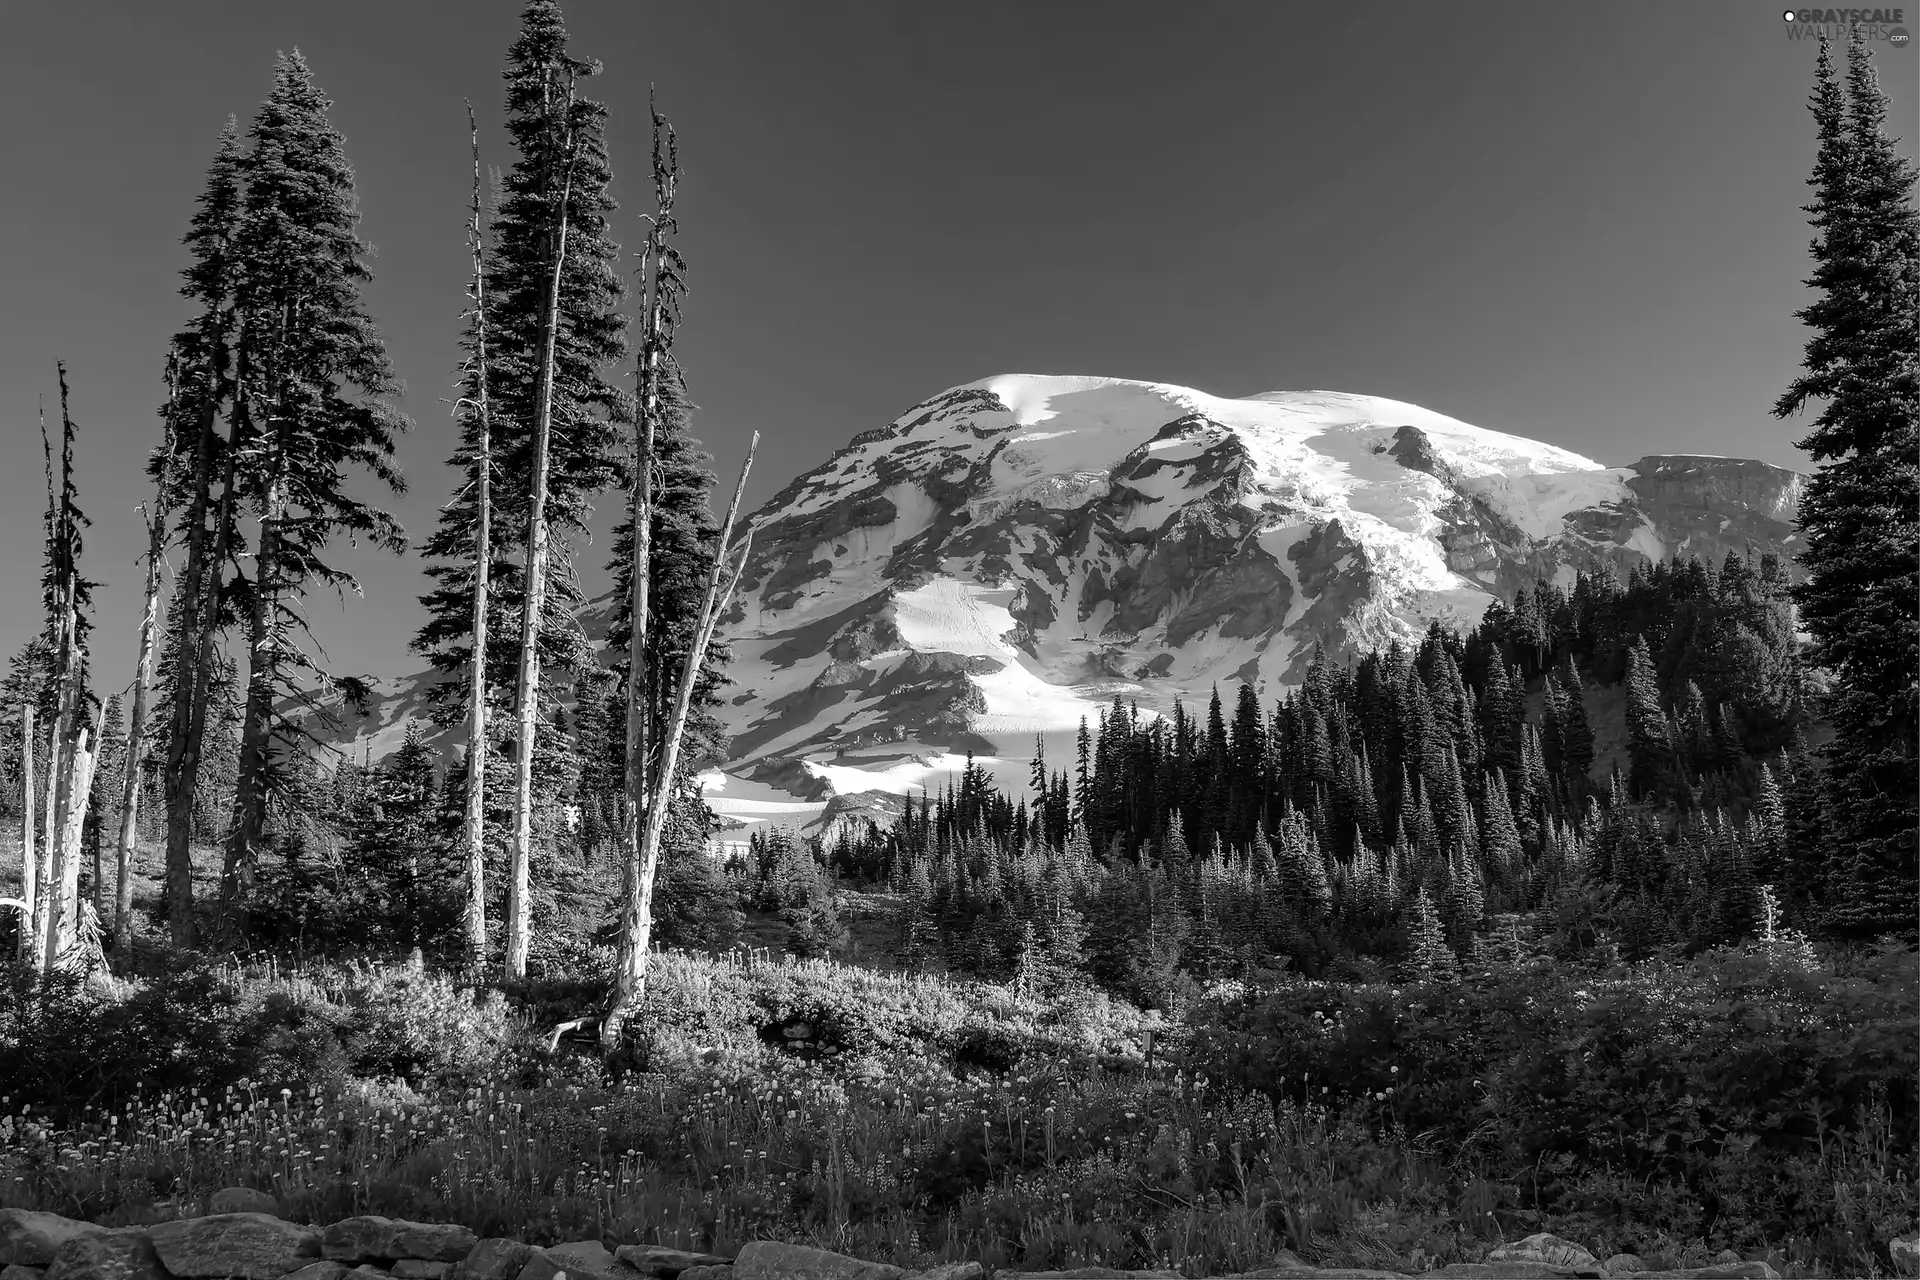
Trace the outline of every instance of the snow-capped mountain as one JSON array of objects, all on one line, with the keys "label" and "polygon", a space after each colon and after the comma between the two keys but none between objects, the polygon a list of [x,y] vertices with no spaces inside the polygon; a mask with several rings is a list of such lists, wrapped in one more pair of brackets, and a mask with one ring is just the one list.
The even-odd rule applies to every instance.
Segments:
[{"label": "snow-capped mountain", "polygon": [[1570,583],[1577,569],[1627,568],[1677,553],[1718,559],[1729,549],[1792,551],[1801,476],[1759,461],[1661,455],[1613,469],[1556,446],[1480,428],[1406,403],[1327,391],[1275,392],[1229,400],[1174,386],[1107,378],[1003,375],[942,392],[793,481],[758,512],[753,556],[730,617],[736,692],[726,714],[735,735],[729,773],[812,799],[919,788],[971,750],[1021,782],[1037,734],[1059,765],[1079,723],[1118,694],[1162,712],[1179,696],[1203,706],[1212,685],[1250,681],[1265,700],[1301,677],[1317,645],[1335,659],[1423,631],[1431,620],[1471,627],[1489,603],[1540,577]]},{"label": "snow-capped mountain", "polygon": [[[1070,760],[1075,730],[1117,695],[1164,714],[1178,697],[1203,707],[1212,687],[1250,681],[1265,701],[1302,676],[1317,644],[1335,660],[1423,631],[1433,618],[1465,628],[1523,584],[1690,553],[1717,563],[1727,550],[1793,551],[1801,475],[1756,461],[1668,454],[1613,468],[1564,449],[1468,424],[1406,403],[1329,391],[1273,392],[1230,400],[1171,385],[1105,378],[1004,375],[947,390],[850,444],[788,485],[756,513],[752,559],[726,622],[735,657],[725,718],[734,734],[731,761],[709,777],[712,807],[743,822],[813,820],[823,828],[897,812],[903,797],[957,769],[967,752],[1019,789],[1037,736],[1056,767]],[[346,732],[381,756],[423,709],[427,675],[395,682]],[[597,640],[611,602],[600,599],[581,618]]]}]

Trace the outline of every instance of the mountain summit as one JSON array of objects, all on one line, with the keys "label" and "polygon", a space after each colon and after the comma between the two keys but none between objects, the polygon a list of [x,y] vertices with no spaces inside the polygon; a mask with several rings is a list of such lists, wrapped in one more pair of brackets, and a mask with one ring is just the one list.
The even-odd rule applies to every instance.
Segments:
[{"label": "mountain summit", "polygon": [[[1005,375],[947,390],[850,443],[759,509],[753,555],[727,621],[734,657],[722,716],[734,735],[730,762],[708,779],[714,808],[739,820],[853,816],[897,811],[904,795],[957,770],[967,752],[1019,792],[1036,736],[1056,768],[1072,759],[1077,726],[1119,697],[1164,714],[1178,697],[1200,710],[1215,686],[1250,681],[1266,702],[1302,677],[1318,646],[1334,661],[1423,632],[1431,620],[1468,628],[1494,602],[1541,578],[1569,586],[1578,570],[1626,572],[1665,556],[1794,551],[1801,475],[1757,461],[1665,454],[1613,468],[1552,445],[1484,429],[1399,401],[1327,391],[1271,392],[1230,400],[1175,386],[1108,378]],[[368,715],[349,714],[333,740],[378,758],[398,745],[408,719],[424,719],[432,673],[382,683]],[[601,644],[615,602],[603,595],[580,613],[589,640]],[[450,759],[457,731],[432,739]]]},{"label": "mountain summit", "polygon": [[1421,633],[1431,621],[1470,628],[1489,604],[1540,578],[1570,585],[1577,571],[1627,570],[1673,554],[1719,560],[1727,550],[1792,552],[1801,475],[1756,461],[1664,454],[1615,468],[1551,445],[1481,428],[1403,402],[1328,391],[1276,391],[1232,400],[1170,385],[1107,378],[1004,375],[949,389],[852,442],[761,507],[752,560],[729,618],[735,688],[725,714],[735,735],[730,773],[811,797],[875,789],[900,793],[968,750],[999,758],[1020,777],[1036,734],[1067,751],[1079,722],[1118,695],[1158,711],[1178,697],[1203,705],[1215,683],[1249,681],[1266,699],[1302,677],[1318,646],[1333,660]]}]

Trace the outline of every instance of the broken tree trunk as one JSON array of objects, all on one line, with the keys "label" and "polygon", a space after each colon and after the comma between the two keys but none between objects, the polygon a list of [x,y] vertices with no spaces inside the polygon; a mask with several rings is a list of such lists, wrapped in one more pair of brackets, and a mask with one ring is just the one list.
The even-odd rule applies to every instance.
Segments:
[{"label": "broken tree trunk", "polygon": [[549,537],[545,515],[560,289],[565,258],[575,143],[571,127],[572,89],[567,100],[568,166],[556,212],[552,266],[542,320],[541,351],[538,365],[526,559],[519,660],[515,697],[517,739],[513,825],[504,968],[508,979],[524,978],[531,933],[530,873],[532,846],[532,780],[539,696],[539,633],[545,599]]},{"label": "broken tree trunk", "polygon": [[165,497],[158,497],[148,519],[149,529],[145,607],[139,634],[138,660],[123,770],[121,813],[115,852],[116,887],[112,937],[115,954],[125,956],[132,944],[132,854],[137,822],[141,755],[144,747],[149,694],[152,682],[159,609],[160,568],[165,536]]},{"label": "broken tree trunk", "polygon": [[56,720],[49,728],[44,768],[45,780],[40,813],[40,839],[36,851],[36,870],[37,893],[31,904],[32,949],[29,958],[36,969],[43,965],[51,919],[53,872],[57,831],[55,809],[61,775],[59,739]]},{"label": "broken tree trunk", "polygon": [[649,801],[638,848],[634,849],[623,912],[613,997],[601,1031],[602,1050],[611,1051],[619,1046],[625,1027],[644,998],[651,930],[651,901],[657,873],[660,844],[671,803],[674,777],[694,690],[714,631],[745,569],[753,535],[750,526],[737,552],[737,559],[723,586],[722,577],[730,552],[729,543],[759,437],[755,431],[720,534],[695,635],[681,671],[671,717],[659,749],[658,762],[647,789]]},{"label": "broken tree trunk", "polygon": [[462,850],[465,858],[463,932],[468,964],[477,971],[484,964],[487,946],[485,907],[485,774],[488,755],[486,659],[487,655],[491,524],[491,438],[487,382],[485,286],[480,157],[475,114],[468,103],[474,172],[471,241],[474,277],[475,367],[473,377],[473,411],[477,414],[479,434],[474,464],[477,508],[471,636],[472,661],[469,680],[469,724]]},{"label": "broken tree trunk", "polygon": [[[649,308],[647,364],[642,374],[645,391],[641,408],[642,443],[636,463],[635,498],[632,508],[634,526],[625,736],[625,811],[622,829],[623,873],[623,911],[616,968],[616,989],[611,1013],[601,1026],[602,1049],[609,1053],[618,1047],[627,1010],[638,998],[628,995],[641,987],[647,934],[641,918],[646,909],[641,879],[644,816],[651,791],[648,776],[649,675],[646,656],[650,611],[651,548],[653,511],[652,474],[656,445],[655,398],[652,340],[657,320]],[[724,556],[724,544],[716,550],[716,563]]]},{"label": "broken tree trunk", "polygon": [[22,893],[16,953],[23,962],[35,955],[34,946],[35,939],[34,922],[39,868],[37,864],[35,831],[36,811],[34,791],[34,711],[30,703],[21,706],[22,722]]},{"label": "broken tree trunk", "polygon": [[66,760],[68,776],[60,786],[65,802],[57,806],[59,813],[58,833],[49,830],[48,839],[55,841],[54,863],[46,888],[49,898],[49,924],[43,962],[46,973],[55,970],[61,958],[74,947],[79,913],[78,879],[81,861],[81,842],[105,705],[97,711],[92,729],[81,727]]}]

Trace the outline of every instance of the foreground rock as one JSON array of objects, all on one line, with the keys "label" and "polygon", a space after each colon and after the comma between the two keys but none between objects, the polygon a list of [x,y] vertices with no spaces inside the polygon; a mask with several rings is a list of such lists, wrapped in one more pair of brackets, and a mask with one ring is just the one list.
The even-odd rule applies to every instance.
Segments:
[{"label": "foreground rock", "polygon": [[1598,1259],[1584,1247],[1542,1231],[1514,1243],[1502,1245],[1489,1252],[1487,1263],[1543,1264],[1563,1269],[1572,1274],[1604,1278],[1607,1272]]},{"label": "foreground rock", "polygon": [[655,1245],[621,1245],[614,1251],[616,1259],[634,1267],[645,1275],[659,1277],[663,1280],[672,1280],[691,1268],[731,1266],[731,1260],[717,1255],[687,1251]]},{"label": "foreground rock", "polygon": [[148,1233],[166,1271],[180,1278],[238,1278],[242,1280],[278,1280],[320,1258],[320,1232],[261,1213],[230,1213],[156,1224]]},{"label": "foreground rock", "polygon": [[69,1219],[57,1214],[18,1209],[0,1209],[0,1266],[17,1265],[42,1268],[50,1266],[61,1247],[73,1239],[102,1232],[106,1229],[88,1222]]},{"label": "foreground rock", "polygon": [[[221,1212],[152,1226],[111,1229],[49,1213],[0,1209],[0,1280],[988,1280],[979,1261],[950,1262],[916,1272],[808,1246],[771,1241],[751,1241],[734,1258],[654,1244],[623,1245],[611,1252],[597,1239],[539,1248],[505,1238],[478,1239],[467,1227],[359,1215],[320,1229],[292,1223],[264,1211]],[[1639,1280],[1780,1280],[1770,1261],[1743,1261],[1729,1249],[1705,1267],[1651,1271],[1637,1255],[1615,1254],[1602,1263],[1581,1245],[1544,1232],[1495,1247],[1484,1262],[1463,1262],[1423,1271],[1417,1252],[1412,1262],[1417,1273],[1469,1280],[1596,1280],[1627,1275]],[[1268,1265],[1218,1280],[1397,1280],[1405,1273],[1377,1268],[1312,1266],[1288,1250],[1279,1250]],[[1177,1270],[1082,1267],[1047,1271],[1000,1271],[996,1280],[1183,1280]],[[1897,1271],[1920,1275],[1920,1234],[1888,1242]],[[211,1198],[213,1204],[264,1204],[272,1198],[248,1188],[229,1188]]]},{"label": "foreground rock", "polygon": [[888,1264],[864,1261],[812,1247],[757,1240],[744,1246],[734,1260],[734,1280],[900,1280],[906,1274],[903,1268]]},{"label": "foreground rock", "polygon": [[309,1264],[285,1278],[285,1280],[341,1280],[352,1270],[346,1264],[335,1261],[323,1260]]},{"label": "foreground rock", "polygon": [[150,1238],[144,1230],[130,1229],[78,1236],[61,1246],[46,1274],[46,1280],[169,1280],[169,1274],[162,1266]]},{"label": "foreground rock", "polygon": [[522,1242],[504,1238],[487,1238],[478,1241],[459,1265],[462,1280],[513,1280],[539,1250]]},{"label": "foreground rock", "polygon": [[1920,1276],[1920,1230],[1908,1235],[1896,1237],[1889,1241],[1888,1248],[1897,1273],[1904,1276],[1913,1277]]},{"label": "foreground rock", "polygon": [[429,1224],[370,1215],[363,1215],[338,1221],[325,1229],[320,1242],[323,1258],[345,1262],[385,1262],[408,1260],[450,1264],[463,1261],[478,1243],[476,1235],[465,1227],[447,1224]]},{"label": "foreground rock", "polygon": [[517,1275],[517,1280],[556,1280],[564,1274],[567,1280],[639,1280],[642,1274],[636,1267],[615,1257],[598,1241],[581,1241],[567,1243],[535,1251]]}]

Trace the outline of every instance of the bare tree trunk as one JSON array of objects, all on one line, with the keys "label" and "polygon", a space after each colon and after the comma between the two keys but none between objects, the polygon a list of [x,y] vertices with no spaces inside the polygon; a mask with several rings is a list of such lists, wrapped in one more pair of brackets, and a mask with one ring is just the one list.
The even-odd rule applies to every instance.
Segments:
[{"label": "bare tree trunk", "polygon": [[[70,846],[65,837],[68,812],[75,802],[72,793],[76,758],[84,742],[84,730],[77,741],[73,739],[82,685],[83,658],[77,636],[77,596],[72,515],[68,499],[73,428],[67,409],[68,395],[64,364],[58,362],[63,441],[59,502],[55,507],[51,490],[56,635],[54,677],[58,691],[58,709],[49,750],[50,792],[44,835],[49,857],[47,873],[39,879],[43,909],[36,912],[36,936],[43,973],[52,967],[63,925],[70,930],[73,905],[68,898],[69,879],[77,880],[77,846]],[[49,482],[53,477],[49,455]]]},{"label": "bare tree trunk", "polygon": [[[96,825],[95,837],[86,848],[91,861],[91,900],[96,922],[105,917],[105,881],[100,839]],[[98,756],[104,749],[96,735],[94,751]],[[90,813],[93,797],[90,789],[85,802]]]},{"label": "bare tree trunk", "polygon": [[34,709],[29,703],[21,706],[22,722],[22,897],[16,953],[24,961],[35,955],[34,947],[39,878],[36,851],[34,776]]},{"label": "bare tree trunk", "polygon": [[519,661],[515,699],[517,742],[514,811],[504,972],[509,979],[524,978],[530,941],[530,866],[532,847],[532,779],[538,708],[539,664],[538,641],[545,596],[549,548],[545,514],[560,287],[565,259],[574,144],[571,127],[571,89],[567,106],[569,162],[556,214],[553,262],[542,322],[542,347],[538,366],[526,560]]},{"label": "bare tree trunk", "polygon": [[141,755],[144,747],[149,694],[152,681],[159,608],[160,567],[165,537],[164,481],[149,520],[149,540],[145,608],[139,634],[139,654],[125,757],[121,813],[115,853],[116,887],[113,920],[113,943],[115,954],[124,957],[132,946],[132,882],[131,865],[138,810]]},{"label": "bare tree trunk", "polygon": [[55,803],[60,781],[60,741],[57,718],[49,727],[45,768],[45,780],[41,808],[41,836],[36,855],[38,893],[32,904],[32,940],[31,962],[38,969],[44,962],[52,916],[55,850],[58,830],[55,817]]},{"label": "bare tree trunk", "polygon": [[55,852],[55,868],[48,887],[54,890],[44,968],[50,972],[75,945],[80,909],[78,890],[82,836],[88,810],[92,778],[99,753],[99,737],[104,718],[104,703],[96,713],[92,729],[80,728],[69,758],[69,776],[62,788],[67,797]]},{"label": "bare tree trunk", "polygon": [[474,464],[477,508],[471,638],[472,660],[469,689],[469,732],[463,842],[465,862],[464,933],[468,962],[476,971],[484,965],[487,946],[485,907],[485,774],[488,757],[486,670],[491,549],[491,441],[487,380],[485,287],[480,160],[476,120],[469,104],[474,169],[473,212],[471,239],[474,275],[475,337],[474,411],[478,414],[479,440]]},{"label": "bare tree trunk", "polygon": [[743,538],[733,570],[723,587],[722,579],[733,529],[759,437],[755,431],[721,531],[693,641],[680,674],[676,696],[650,787],[646,818],[623,911],[619,958],[613,1002],[602,1024],[602,1048],[618,1047],[624,1026],[644,999],[651,929],[651,900],[657,872],[660,844],[671,803],[673,782],[695,687],[714,631],[745,569],[751,546],[752,529]]},{"label": "bare tree trunk", "polygon": [[[630,590],[630,627],[625,732],[625,810],[622,828],[623,878],[623,909],[616,962],[614,999],[600,1030],[602,1052],[611,1053],[619,1047],[625,1022],[638,1002],[644,983],[644,957],[648,936],[642,874],[642,833],[648,802],[648,696],[647,643],[650,624],[650,585],[653,508],[652,477],[656,448],[656,337],[658,322],[657,299],[648,311],[640,423],[641,443],[636,461],[632,513],[634,537]],[[648,236],[648,256],[652,259],[655,236]],[[715,554],[724,554],[724,543]]]}]

